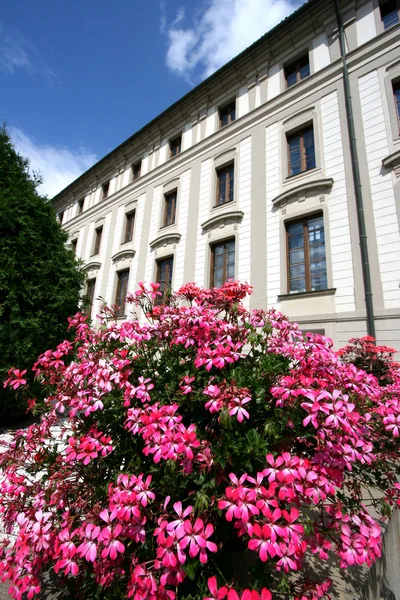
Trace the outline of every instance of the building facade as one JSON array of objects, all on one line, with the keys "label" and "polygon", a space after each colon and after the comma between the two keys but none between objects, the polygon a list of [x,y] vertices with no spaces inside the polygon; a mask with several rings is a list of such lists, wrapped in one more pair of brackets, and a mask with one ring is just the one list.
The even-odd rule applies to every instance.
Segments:
[{"label": "building facade", "polygon": [[[91,314],[94,319],[102,299],[119,305],[121,318],[126,314],[125,294],[135,290],[139,281],[156,281],[175,290],[192,280],[201,286],[218,286],[230,277],[250,283],[255,289],[247,304],[250,309],[275,307],[299,323],[303,330],[324,332],[340,347],[351,337],[367,334],[367,317],[354,176],[337,17],[333,0],[312,0],[97,163],[52,200],[77,256],[85,261],[88,279],[86,292],[92,303]],[[340,1],[340,14],[343,21],[348,71],[364,211],[377,342],[400,347],[400,45],[399,0]]]}]

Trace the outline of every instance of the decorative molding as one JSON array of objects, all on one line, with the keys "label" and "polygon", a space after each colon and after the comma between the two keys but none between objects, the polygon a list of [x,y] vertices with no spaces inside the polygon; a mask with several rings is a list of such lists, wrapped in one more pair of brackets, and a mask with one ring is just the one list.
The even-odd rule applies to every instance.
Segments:
[{"label": "decorative molding", "polygon": [[297,112],[286,119],[282,122],[282,125],[286,125],[288,123],[305,114],[306,113],[310,113],[310,116],[314,114],[315,114],[315,106],[311,106]]},{"label": "decorative molding", "polygon": [[160,246],[170,244],[174,244],[179,243],[179,242],[181,238],[181,234],[177,232],[165,232],[160,235],[156,238],[149,244],[152,249],[154,249]]},{"label": "decorative molding", "polygon": [[399,66],[400,66],[400,59],[398,60],[397,60],[386,67],[386,72],[387,72]]},{"label": "decorative molding", "polygon": [[174,179],[168,181],[164,184],[163,185],[163,189],[169,188],[171,186],[175,189],[176,187],[177,189],[180,182],[180,178],[179,177],[175,177]]},{"label": "decorative molding", "polygon": [[382,161],[382,166],[387,169],[395,168],[396,167],[400,166],[400,150],[398,150],[385,157]]},{"label": "decorative molding", "polygon": [[295,197],[305,197],[307,192],[317,192],[324,193],[330,191],[333,185],[334,181],[332,178],[322,178],[324,179],[312,180],[301,183],[287,190],[274,198],[273,198],[272,202],[274,206],[278,206],[291,200]]},{"label": "decorative molding", "polygon": [[214,162],[217,161],[219,161],[220,158],[225,156],[226,155],[230,155],[234,154],[237,150],[237,147],[235,146],[225,150],[213,158]]},{"label": "decorative molding", "polygon": [[212,216],[200,226],[205,231],[209,230],[217,226],[222,226],[228,223],[237,223],[241,221],[244,216],[244,212],[239,210],[233,211],[234,210],[226,211],[216,214]]},{"label": "decorative molding", "polygon": [[85,271],[93,270],[97,270],[101,268],[101,263],[97,261],[93,261],[88,263],[83,267]]},{"label": "decorative molding", "polygon": [[129,259],[129,261],[133,258],[135,254],[135,250],[131,249],[124,249],[114,254],[111,259],[114,264],[120,261],[124,261],[128,259]]},{"label": "decorative molding", "polygon": [[322,296],[335,295],[336,291],[336,288],[327,288],[329,289],[311,291],[283,294],[278,295],[277,300],[282,301],[297,299],[303,299],[309,297],[315,297]]}]

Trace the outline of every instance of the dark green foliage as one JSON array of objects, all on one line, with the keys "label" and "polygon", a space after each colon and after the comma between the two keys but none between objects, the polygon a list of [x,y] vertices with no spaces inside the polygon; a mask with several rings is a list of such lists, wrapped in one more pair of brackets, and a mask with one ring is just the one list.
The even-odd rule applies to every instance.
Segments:
[{"label": "dark green foliage", "polygon": [[63,340],[67,334],[67,317],[77,312],[80,292],[84,279],[83,272],[67,242],[67,235],[59,226],[54,208],[49,200],[39,195],[36,189],[41,180],[29,174],[28,161],[16,152],[5,127],[0,129],[0,349],[0,424],[19,418],[26,412],[26,398],[19,392],[4,390],[2,384],[9,368],[28,369],[27,376],[33,394],[38,393],[30,369],[39,354]]}]

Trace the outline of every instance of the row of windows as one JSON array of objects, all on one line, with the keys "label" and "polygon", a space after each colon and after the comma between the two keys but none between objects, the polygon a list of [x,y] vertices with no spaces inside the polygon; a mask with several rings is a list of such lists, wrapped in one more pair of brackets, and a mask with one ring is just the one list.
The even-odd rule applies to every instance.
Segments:
[{"label": "row of windows", "polygon": [[[289,293],[297,293],[322,290],[328,288],[324,225],[322,213],[286,223],[287,275],[287,288]],[[219,288],[227,281],[235,278],[235,239],[231,238],[210,245],[211,264],[210,273],[210,286]],[[165,302],[172,287],[174,256],[169,256],[156,261],[156,282],[160,284],[159,290],[163,296],[157,298],[157,303]],[[124,269],[117,272],[116,288],[114,302],[117,306],[117,316],[122,316],[126,314],[125,300],[127,295],[130,269]],[[87,314],[91,314],[95,290],[96,278],[88,280],[86,293],[87,303]]]}]

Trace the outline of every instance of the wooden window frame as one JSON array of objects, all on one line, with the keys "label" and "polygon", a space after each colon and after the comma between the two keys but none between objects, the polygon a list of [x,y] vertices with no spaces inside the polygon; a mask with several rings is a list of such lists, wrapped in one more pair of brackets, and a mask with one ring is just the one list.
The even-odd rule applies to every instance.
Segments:
[{"label": "wooden window frame", "polygon": [[[91,317],[92,310],[93,306],[95,292],[96,282],[96,278],[92,278],[87,280],[86,285],[86,293],[85,295],[88,301],[88,307],[87,305],[84,312],[87,316]],[[90,286],[90,289],[94,291],[93,292],[90,296],[88,293],[89,289],[89,283],[92,283],[93,281],[93,286]]]},{"label": "wooden window frame", "polygon": [[109,195],[110,185],[110,180],[107,180],[109,181],[104,182],[101,187],[102,191],[102,197],[101,199],[103,200],[107,199]]},{"label": "wooden window frame", "polygon": [[78,239],[76,238],[72,240],[71,241],[71,248],[73,251],[75,256],[76,256],[77,250]]},{"label": "wooden window frame", "polygon": [[[314,123],[312,122],[306,124],[300,128],[286,133],[287,151],[288,177],[294,177],[303,173],[311,170],[316,168],[316,159],[315,136]],[[298,135],[300,138],[300,172],[292,174],[291,173],[290,150],[290,146],[289,142],[292,137],[297,137]],[[311,128],[313,132],[314,158],[314,166],[307,169],[307,159],[305,146],[304,141],[304,134]]]},{"label": "wooden window frame", "polygon": [[164,290],[162,296],[156,296],[154,303],[158,305],[165,303],[167,291],[172,290],[172,280],[174,265],[174,255],[169,255],[156,260],[156,283],[162,284],[161,277],[161,264],[166,261],[171,261],[170,274],[170,287],[166,290]]},{"label": "wooden window frame", "polygon": [[85,198],[80,198],[82,199],[78,200],[78,215],[82,214],[83,210],[84,210],[84,206]]},{"label": "wooden window frame", "polygon": [[[176,224],[176,219],[177,197],[177,189],[176,189],[164,194],[164,208],[163,223],[162,228],[167,227]],[[172,207],[171,212],[173,216],[172,220],[168,223],[168,203],[171,198],[172,202]]]},{"label": "wooden window frame", "polygon": [[[288,64],[284,66],[284,70],[286,89],[288,89],[294,86],[310,76],[311,75],[310,62],[310,56],[308,51],[300,56],[295,60]],[[301,68],[304,64],[302,61],[307,57],[308,64],[309,70],[309,74],[305,77],[301,78],[300,73]],[[288,83],[288,73],[289,69],[292,72],[296,72],[296,82],[290,85]]]},{"label": "wooden window frame", "polygon": [[[221,129],[228,126],[236,120],[236,98],[228,103],[223,105],[224,106],[219,107],[218,111],[219,115],[219,128]],[[228,122],[225,124],[226,125],[222,124],[222,119],[225,114],[228,114]],[[234,118],[231,117],[232,107],[234,111]]]},{"label": "wooden window frame", "polygon": [[[316,291],[311,289],[311,277],[310,258],[309,247],[308,224],[310,220],[320,217],[323,219],[324,231],[325,234],[325,227],[324,216],[322,212],[318,212],[313,214],[308,214],[300,218],[288,221],[285,224],[286,248],[286,261],[287,283],[287,293],[295,295],[298,293],[304,293]],[[289,238],[289,234],[288,230],[289,226],[293,225],[303,223],[304,254],[305,278],[305,292],[292,292],[290,286],[290,261]],[[326,241],[324,238],[325,257],[325,261],[327,261],[326,248]],[[328,272],[326,269],[327,287],[321,289],[328,289]]]},{"label": "wooden window frame", "polygon": [[93,246],[92,256],[96,256],[96,255],[100,254],[101,243],[102,239],[103,229],[103,225],[99,226],[100,227],[95,228],[95,234]]},{"label": "wooden window frame", "polygon": [[133,238],[134,227],[135,223],[135,210],[133,210],[126,213],[125,214],[125,224],[124,231],[123,244],[130,242]]},{"label": "wooden window frame", "polygon": [[397,12],[397,19],[398,17],[397,23],[392,24],[385,28],[384,23],[384,21],[382,13],[382,9],[386,3],[388,5],[391,0],[387,0],[387,1],[384,0],[379,2],[379,13],[383,29],[385,31],[398,24],[399,24],[400,20],[400,1],[398,0],[392,0],[394,4],[395,4]]},{"label": "wooden window frame", "polygon": [[[126,315],[126,298],[128,291],[129,279],[130,273],[130,269],[129,268],[125,269],[122,269],[116,272],[117,279],[116,284],[115,297],[114,304],[119,307],[114,314],[118,317],[122,317]],[[128,274],[124,282],[126,289],[124,290],[122,286],[122,274]]]},{"label": "wooden window frame", "polygon": [[[175,157],[181,153],[182,149],[182,134],[179,134],[179,135],[170,140],[169,145],[170,155],[170,159]],[[176,149],[175,153],[174,149]]]},{"label": "wooden window frame", "polygon": [[[235,165],[234,160],[226,165],[216,168],[216,188],[215,207],[222,206],[230,203],[234,201],[235,183]],[[229,179],[229,185],[230,186],[226,185],[225,197],[225,202],[219,202],[220,192],[220,175],[224,172],[228,172],[232,168],[233,169],[232,178],[233,180]],[[233,191],[231,200],[229,199],[231,188]],[[233,182],[233,185],[230,183]]]},{"label": "wooden window frame", "polygon": [[134,164],[133,162],[131,167],[132,171],[132,182],[136,181],[141,177],[142,161],[142,160],[135,162]]},{"label": "wooden window frame", "polygon": [[[234,242],[235,261],[234,264],[236,270],[236,241],[235,237],[231,237],[226,239],[217,241],[211,244],[210,245],[210,288],[216,287],[214,285],[215,258],[215,248],[218,246],[226,245],[231,242]],[[227,253],[225,249],[224,252],[223,278],[222,286],[228,280],[227,271],[228,266],[227,257]]]}]

